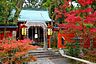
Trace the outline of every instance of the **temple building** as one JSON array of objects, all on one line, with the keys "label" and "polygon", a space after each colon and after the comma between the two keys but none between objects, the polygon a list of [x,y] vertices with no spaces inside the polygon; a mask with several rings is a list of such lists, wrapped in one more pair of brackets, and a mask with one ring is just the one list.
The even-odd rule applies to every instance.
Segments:
[{"label": "temple building", "polygon": [[40,42],[44,43],[44,47],[46,45],[47,37],[47,23],[50,23],[52,20],[50,18],[47,10],[36,10],[30,9],[32,10],[26,9],[25,10],[21,10],[20,15],[18,19],[18,29],[16,37],[18,39],[28,38],[32,40],[36,43],[42,43]]}]

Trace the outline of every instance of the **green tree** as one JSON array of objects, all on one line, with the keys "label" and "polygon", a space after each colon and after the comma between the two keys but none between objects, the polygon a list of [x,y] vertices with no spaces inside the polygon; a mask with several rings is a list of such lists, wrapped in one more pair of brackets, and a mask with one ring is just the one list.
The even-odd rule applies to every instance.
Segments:
[{"label": "green tree", "polygon": [[[0,22],[4,23],[6,26],[8,22],[16,22],[19,15],[19,13],[21,9],[23,4],[23,0],[1,0],[0,3]],[[6,37],[6,27],[4,30],[4,37]]]},{"label": "green tree", "polygon": [[25,0],[24,3],[24,8],[42,8],[43,3],[47,2],[45,1],[47,0]]},{"label": "green tree", "polygon": [[44,3],[43,3],[42,7],[48,9],[49,11],[50,18],[53,20],[57,20],[55,19],[56,13],[54,13],[54,9],[58,7],[60,5],[64,4],[64,0],[48,0]]}]

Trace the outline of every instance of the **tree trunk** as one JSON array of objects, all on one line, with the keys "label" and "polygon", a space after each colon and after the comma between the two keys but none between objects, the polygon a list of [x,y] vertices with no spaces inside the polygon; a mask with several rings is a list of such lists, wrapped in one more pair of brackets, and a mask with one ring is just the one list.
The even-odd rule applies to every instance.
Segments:
[{"label": "tree trunk", "polygon": [[4,37],[6,40],[6,33],[7,27],[6,29],[7,23],[6,19],[4,22],[5,22],[4,33]]}]

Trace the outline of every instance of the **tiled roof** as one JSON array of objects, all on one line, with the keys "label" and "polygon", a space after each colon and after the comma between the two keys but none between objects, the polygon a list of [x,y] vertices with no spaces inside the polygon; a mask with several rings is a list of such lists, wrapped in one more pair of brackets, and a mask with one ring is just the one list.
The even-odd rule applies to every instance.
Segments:
[{"label": "tiled roof", "polygon": [[40,22],[51,21],[50,17],[49,16],[48,11],[44,10],[21,10],[20,15],[18,19],[19,23],[21,21],[27,21],[36,22]]}]

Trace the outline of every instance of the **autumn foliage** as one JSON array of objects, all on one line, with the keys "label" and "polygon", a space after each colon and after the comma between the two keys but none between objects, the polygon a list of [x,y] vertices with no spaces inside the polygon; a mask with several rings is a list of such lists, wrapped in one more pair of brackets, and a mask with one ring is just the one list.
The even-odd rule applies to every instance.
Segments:
[{"label": "autumn foliage", "polygon": [[83,6],[89,5],[93,3],[95,1],[93,0],[78,0],[79,1],[77,2]]},{"label": "autumn foliage", "polygon": [[[63,31],[67,31],[64,33],[74,33],[75,35],[76,36],[84,38],[83,39],[83,44],[88,44],[89,46],[86,45],[88,49],[88,46],[90,49],[90,43],[92,46],[96,46],[91,44],[94,44],[94,38],[96,38],[96,10],[92,7],[96,6],[92,3],[96,3],[96,0],[79,0],[75,1],[78,2],[79,6],[76,7],[76,8],[72,6],[72,1],[73,0],[64,0],[64,4],[63,5],[59,5],[58,7],[54,9],[55,14],[56,14],[55,18],[58,22],[58,18],[59,19],[63,18],[64,20],[60,22],[64,22],[63,23],[61,27],[63,27],[66,29]],[[70,2],[71,4],[69,4]],[[60,27],[60,25],[58,26]]]},{"label": "autumn foliage", "polygon": [[17,40],[10,40],[12,39],[6,40],[5,39],[1,41],[3,42],[1,43],[0,44],[0,58],[3,64],[9,64],[13,62],[17,64],[22,64],[20,63],[31,61],[35,61],[36,59],[34,56],[30,55],[28,55],[28,51],[30,50],[34,50],[38,48],[37,46],[28,45],[31,43],[31,40],[27,39],[21,40],[15,41]]}]

